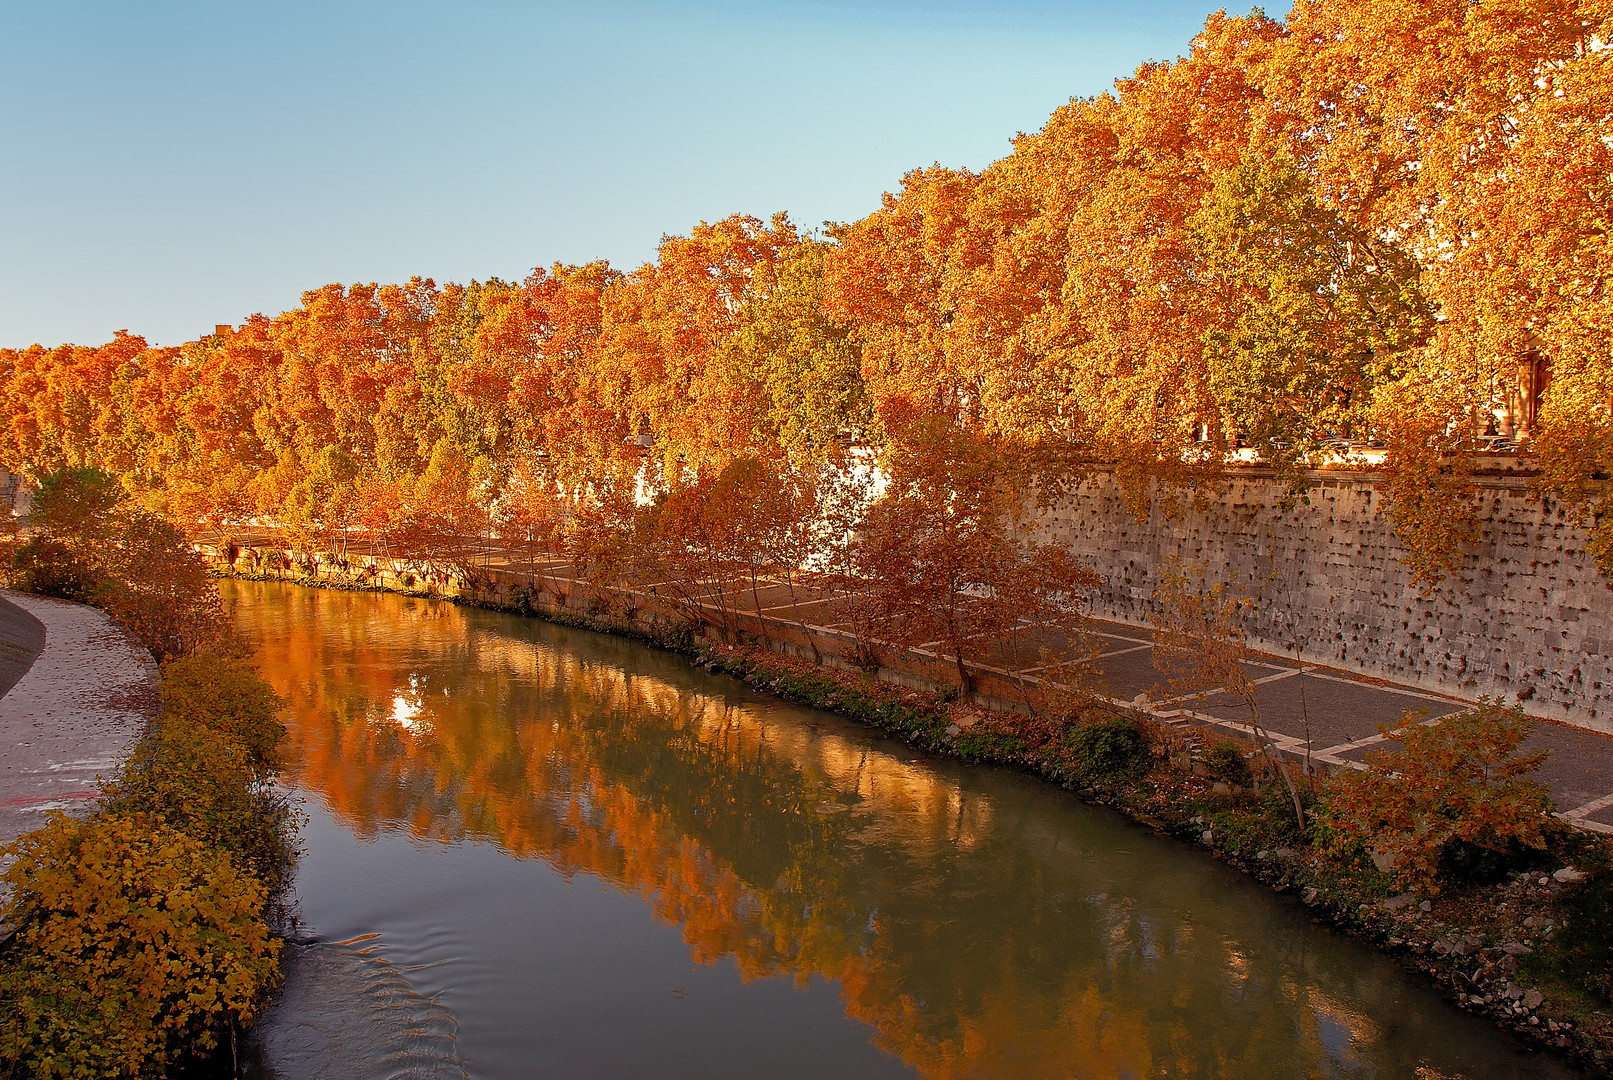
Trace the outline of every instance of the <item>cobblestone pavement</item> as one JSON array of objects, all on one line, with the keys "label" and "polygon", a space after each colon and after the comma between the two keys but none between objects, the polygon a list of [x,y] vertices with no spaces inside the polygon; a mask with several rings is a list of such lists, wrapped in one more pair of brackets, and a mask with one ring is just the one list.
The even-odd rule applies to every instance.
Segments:
[{"label": "cobblestone pavement", "polygon": [[92,607],[0,590],[0,687],[11,673],[15,675],[0,702],[0,844],[41,826],[46,811],[57,809],[72,812],[87,809],[100,794],[99,778],[113,772],[158,705],[157,670],[148,652],[132,642],[108,616]]}]

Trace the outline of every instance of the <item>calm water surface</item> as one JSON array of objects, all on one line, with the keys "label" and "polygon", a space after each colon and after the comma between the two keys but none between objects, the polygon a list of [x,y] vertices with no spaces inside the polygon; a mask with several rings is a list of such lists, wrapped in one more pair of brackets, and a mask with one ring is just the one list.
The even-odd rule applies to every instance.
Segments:
[{"label": "calm water surface", "polygon": [[359,937],[458,1019],[458,1052],[478,1077],[923,1077],[927,1078],[1414,1077],[1419,1066],[1476,1079],[1573,1075],[1443,1002],[1383,960],[1313,925],[1305,911],[1202,855],[1029,778],[934,759],[830,715],[780,703],[635,643],[443,603],[259,583],[224,583],[224,593],[271,681],[289,702],[290,772],[310,815],[296,889],[308,931],[332,943]]}]

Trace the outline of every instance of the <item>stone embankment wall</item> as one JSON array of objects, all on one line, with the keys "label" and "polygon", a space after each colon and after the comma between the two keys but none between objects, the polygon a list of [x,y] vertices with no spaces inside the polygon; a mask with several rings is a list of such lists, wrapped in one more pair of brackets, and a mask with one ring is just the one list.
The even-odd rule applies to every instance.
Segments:
[{"label": "stone embankment wall", "polygon": [[1585,551],[1587,534],[1555,498],[1534,498],[1522,477],[1479,478],[1480,534],[1461,572],[1426,596],[1412,581],[1403,546],[1393,533],[1380,476],[1345,472],[1319,474],[1306,499],[1285,512],[1281,486],[1261,470],[1236,473],[1224,494],[1171,514],[1157,504],[1141,523],[1130,516],[1113,475],[1097,473],[1045,518],[1051,534],[1072,544],[1104,579],[1093,614],[1116,621],[1146,623],[1156,610],[1153,595],[1161,573],[1174,557],[1186,570],[1229,582],[1255,599],[1251,632],[1257,648],[1325,664],[1472,700],[1482,695],[1520,699],[1530,713],[1613,733],[1613,593]]}]

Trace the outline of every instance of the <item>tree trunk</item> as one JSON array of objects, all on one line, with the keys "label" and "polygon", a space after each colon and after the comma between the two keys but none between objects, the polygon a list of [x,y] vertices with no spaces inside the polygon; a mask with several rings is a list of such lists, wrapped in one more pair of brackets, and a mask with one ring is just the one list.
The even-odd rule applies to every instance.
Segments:
[{"label": "tree trunk", "polygon": [[973,677],[969,672],[962,656],[961,646],[954,649],[954,656],[962,693],[966,696],[973,693]]}]

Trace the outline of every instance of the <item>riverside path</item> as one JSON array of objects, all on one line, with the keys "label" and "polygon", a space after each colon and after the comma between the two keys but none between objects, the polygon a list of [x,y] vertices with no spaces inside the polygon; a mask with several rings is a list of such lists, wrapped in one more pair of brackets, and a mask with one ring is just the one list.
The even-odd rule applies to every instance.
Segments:
[{"label": "riverside path", "polygon": [[113,773],[158,706],[157,669],[148,651],[133,643],[116,623],[101,611],[78,604],[0,590],[0,775],[0,845],[42,825],[46,811],[84,812],[100,796],[100,778]]}]

